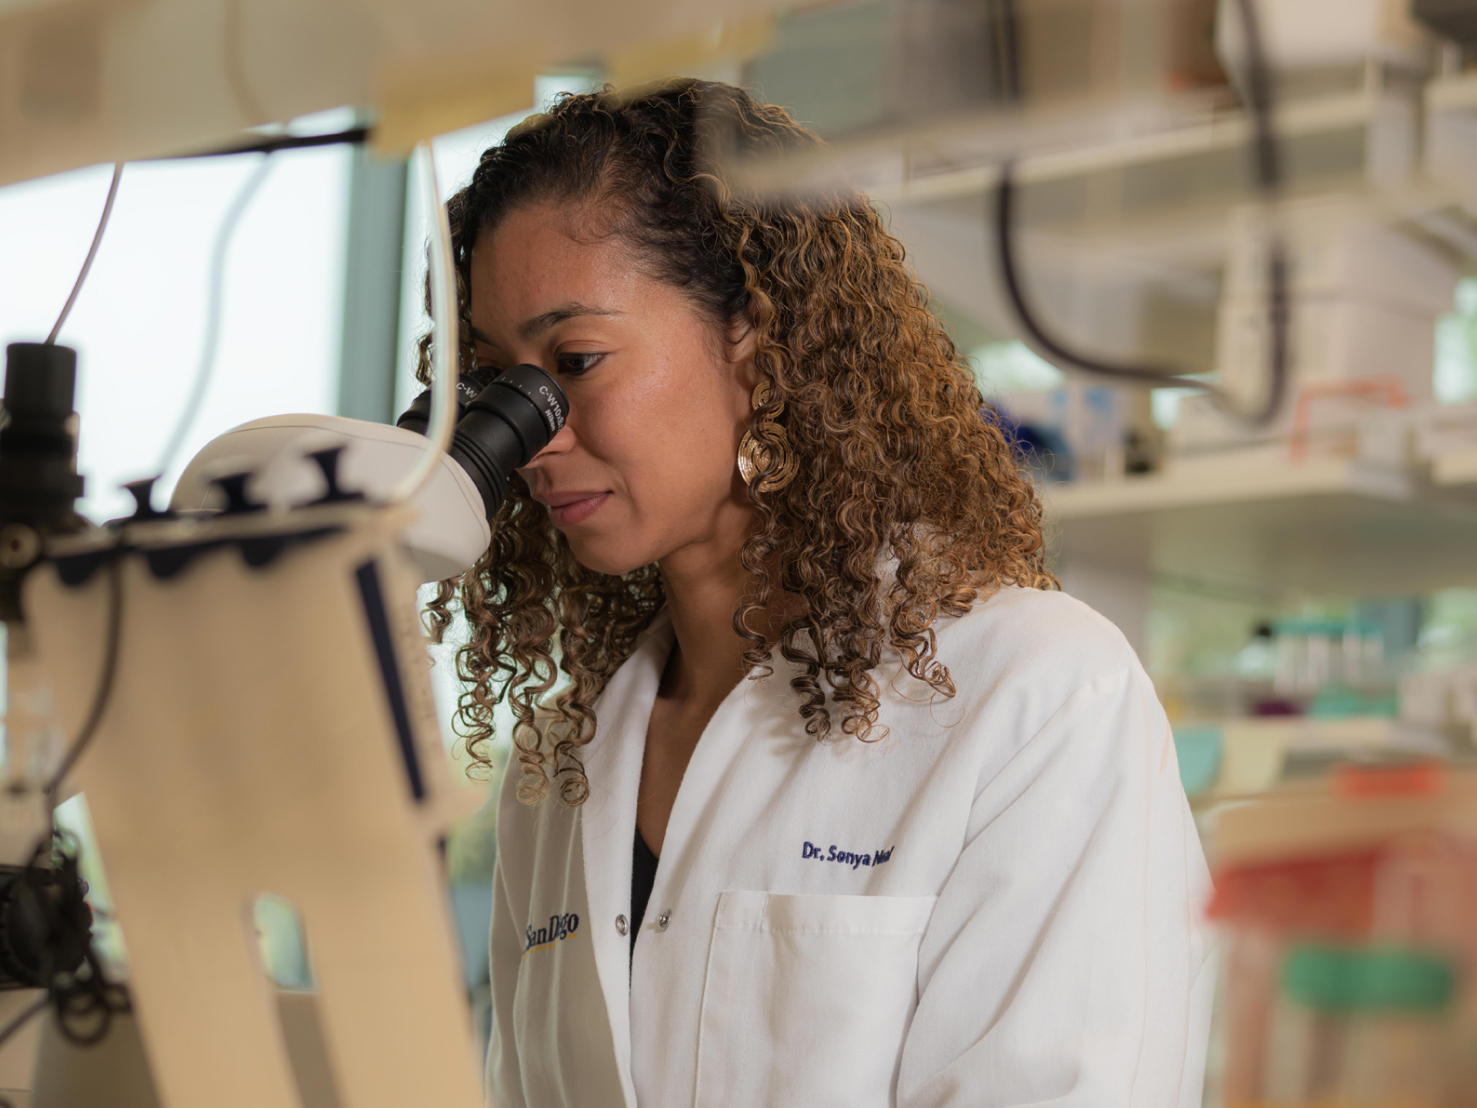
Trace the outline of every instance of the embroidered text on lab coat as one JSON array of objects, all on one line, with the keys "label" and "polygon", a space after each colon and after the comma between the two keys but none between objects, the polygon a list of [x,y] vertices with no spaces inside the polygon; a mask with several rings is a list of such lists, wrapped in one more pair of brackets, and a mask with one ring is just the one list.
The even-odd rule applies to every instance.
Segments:
[{"label": "embroidered text on lab coat", "polygon": [[849,865],[854,869],[863,865],[869,866],[880,865],[890,860],[894,848],[879,849],[871,853],[861,854],[839,850],[833,843],[826,850],[806,840],[803,844],[802,858],[841,863]]},{"label": "embroidered text on lab coat", "polygon": [[536,928],[531,925],[526,928],[524,956],[537,950],[552,946],[556,943],[576,933],[579,925],[579,916],[574,913],[550,916],[547,925]]}]

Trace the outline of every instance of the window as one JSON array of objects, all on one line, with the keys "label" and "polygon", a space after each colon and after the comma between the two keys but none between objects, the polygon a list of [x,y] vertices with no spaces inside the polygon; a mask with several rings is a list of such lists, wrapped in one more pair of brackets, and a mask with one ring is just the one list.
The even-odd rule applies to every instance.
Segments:
[{"label": "window", "polygon": [[[91,274],[58,341],[78,350],[79,469],[88,481],[80,511],[97,522],[126,512],[132,503],[119,483],[153,474],[195,377],[205,336],[209,255],[223,216],[262,156],[247,156],[132,163],[124,172],[113,216]],[[209,390],[164,484],[166,490],[191,456],[210,439],[238,423],[278,412],[333,412],[338,381],[348,156],[343,146],[278,152],[229,243],[218,348]],[[44,341],[69,291],[92,238],[107,188],[111,167],[101,166],[0,188],[0,341]],[[344,121],[340,112],[304,122],[312,130],[333,130]]]}]

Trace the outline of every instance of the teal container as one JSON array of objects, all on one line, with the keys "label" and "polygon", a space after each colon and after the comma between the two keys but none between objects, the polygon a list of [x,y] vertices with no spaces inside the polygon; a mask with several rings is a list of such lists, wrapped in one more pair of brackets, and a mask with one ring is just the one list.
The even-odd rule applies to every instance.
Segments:
[{"label": "teal container", "polygon": [[1218,725],[1190,725],[1175,728],[1173,733],[1182,784],[1187,795],[1193,797],[1213,786],[1219,774],[1224,752],[1223,730]]},{"label": "teal container", "polygon": [[1319,1011],[1342,1013],[1439,1013],[1451,1002],[1456,990],[1456,973],[1448,959],[1430,952],[1399,948],[1353,948],[1307,944],[1290,950],[1282,964],[1281,985],[1286,996]]}]

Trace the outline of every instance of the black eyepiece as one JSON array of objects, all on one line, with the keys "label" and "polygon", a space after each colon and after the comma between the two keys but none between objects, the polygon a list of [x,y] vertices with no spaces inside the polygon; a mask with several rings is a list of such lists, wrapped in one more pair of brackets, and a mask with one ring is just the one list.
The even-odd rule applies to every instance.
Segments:
[{"label": "black eyepiece", "polygon": [[16,342],[8,346],[4,397],[5,423],[0,432],[0,523],[18,521],[52,530],[66,530],[73,519],[73,501],[82,493],[82,482],[75,472],[74,461],[76,446],[71,425],[76,365],[76,351],[63,346]]},{"label": "black eyepiece", "polygon": [[76,447],[73,408],[77,353],[66,346],[16,342],[7,346],[2,418],[0,422],[0,619],[8,623],[21,620],[20,589],[23,575],[41,551],[41,539],[47,535],[74,532],[86,524],[75,512],[74,503],[84,486],[74,467]]},{"label": "black eyepiece", "polygon": [[[481,494],[489,518],[498,511],[506,498],[507,478],[514,470],[527,464],[565,424],[569,401],[556,381],[539,367],[524,364],[505,371],[484,388],[465,374],[458,380],[458,420],[449,453],[469,475]],[[398,419],[397,426],[425,434],[429,421],[431,391],[426,389]]]},{"label": "black eyepiece", "polygon": [[[429,425],[432,391],[428,388],[415,398],[408,409],[399,416],[396,422],[396,426],[424,435]],[[468,404],[480,394],[484,386],[469,375],[463,373],[458,379],[456,387],[458,414],[458,421],[465,412]]]}]

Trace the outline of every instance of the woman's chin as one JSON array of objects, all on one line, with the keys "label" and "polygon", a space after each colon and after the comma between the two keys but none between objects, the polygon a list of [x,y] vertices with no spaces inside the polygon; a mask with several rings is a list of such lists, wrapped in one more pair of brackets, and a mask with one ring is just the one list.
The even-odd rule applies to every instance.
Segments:
[{"label": "woman's chin", "polygon": [[610,538],[589,536],[583,537],[567,536],[568,543],[575,558],[582,566],[594,572],[615,576],[622,576],[649,564],[655,558],[644,558],[632,552],[632,547],[628,544],[613,542]]}]

